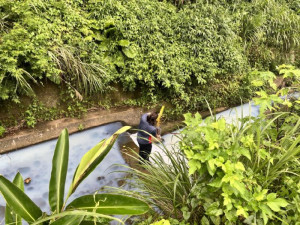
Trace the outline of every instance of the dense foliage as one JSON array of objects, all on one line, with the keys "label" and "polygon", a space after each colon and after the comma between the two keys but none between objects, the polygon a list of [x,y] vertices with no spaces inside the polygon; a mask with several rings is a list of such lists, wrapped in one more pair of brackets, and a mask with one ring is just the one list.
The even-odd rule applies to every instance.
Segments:
[{"label": "dense foliage", "polygon": [[72,0],[66,1],[22,0],[0,0],[0,100],[11,99],[18,103],[20,94],[33,95],[32,85],[35,81],[41,85],[49,80],[58,84],[64,83],[75,92],[77,97],[106,90],[113,84],[119,83],[125,90],[140,90],[144,102],[154,102],[158,100],[166,100],[168,96],[172,96],[171,104],[177,105],[179,110],[183,108],[198,109],[205,106],[205,98],[217,106],[238,103],[241,97],[248,97],[251,92],[248,87],[248,71],[250,67],[268,68],[278,61],[291,61],[297,63],[299,48],[299,2],[282,0],[228,1],[223,0],[213,1],[206,0],[190,1],[156,1],[140,0],[120,1],[114,0],[106,1],[92,1]]},{"label": "dense foliage", "polygon": [[[156,224],[212,224],[216,225],[225,224],[299,224],[300,214],[300,173],[299,169],[300,145],[300,110],[299,91],[300,71],[291,66],[283,65],[277,68],[283,76],[287,86],[278,90],[273,81],[275,75],[269,72],[261,72],[253,82],[259,89],[254,102],[260,106],[258,117],[248,116],[232,118],[232,120],[218,119],[212,116],[203,120],[198,112],[194,116],[190,113],[185,115],[185,122],[186,126],[181,132],[179,147],[179,151],[164,148],[162,149],[168,160],[167,161],[159,155],[153,155],[153,165],[144,165],[148,172],[132,171],[132,173],[138,175],[137,183],[142,193],[146,192],[145,198],[150,197],[149,202],[160,209],[163,216],[173,218],[168,221],[162,220]],[[155,217],[138,224],[150,224]],[[294,90],[294,97],[287,98],[287,94]],[[269,83],[270,89],[262,88],[265,82]]]}]

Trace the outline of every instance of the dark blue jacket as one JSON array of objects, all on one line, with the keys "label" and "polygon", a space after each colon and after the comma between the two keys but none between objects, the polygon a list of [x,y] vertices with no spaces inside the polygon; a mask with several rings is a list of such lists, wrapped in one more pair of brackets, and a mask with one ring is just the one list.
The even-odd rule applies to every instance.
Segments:
[{"label": "dark blue jacket", "polygon": [[[147,122],[147,118],[148,114],[146,113],[147,114],[143,114],[140,121],[138,134],[137,135],[137,140],[139,144],[151,144],[152,142],[151,140],[151,135],[156,137],[157,131],[156,127],[153,126]],[[144,132],[145,131],[147,132]]]}]

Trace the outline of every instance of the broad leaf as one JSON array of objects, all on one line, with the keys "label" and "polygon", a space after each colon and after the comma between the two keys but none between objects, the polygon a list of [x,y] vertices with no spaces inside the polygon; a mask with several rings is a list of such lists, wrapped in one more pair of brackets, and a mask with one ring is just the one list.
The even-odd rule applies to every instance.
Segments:
[{"label": "broad leaf", "polygon": [[210,225],[209,221],[204,215],[201,220],[201,225]]},{"label": "broad leaf", "polygon": [[200,161],[196,160],[192,160],[194,159],[190,160],[188,163],[189,167],[189,175],[195,174],[194,173],[198,170],[196,169],[201,169],[201,165]]},{"label": "broad leaf", "polygon": [[14,212],[19,215],[28,222],[33,222],[42,216],[42,212],[40,208],[20,189],[14,184],[1,175],[0,176],[0,191],[4,197],[7,203]]},{"label": "broad leaf", "polygon": [[[15,214],[8,205],[6,205],[5,214],[5,224],[9,224],[14,225],[12,224],[18,225],[22,225],[22,219],[19,215]],[[24,182],[22,177],[20,173],[18,172],[15,177],[13,181],[13,185],[14,183],[20,190],[24,192]]]},{"label": "broad leaf", "polygon": [[77,225],[81,224],[81,223],[84,218],[84,216],[74,216],[68,215],[70,216],[67,216],[60,218],[52,223],[50,224],[53,225]]},{"label": "broad leaf", "polygon": [[49,185],[49,203],[52,211],[60,212],[61,211],[63,206],[65,183],[67,172],[68,167],[69,151],[69,137],[67,129],[64,129],[61,133],[57,142],[52,162],[52,168],[51,177]]},{"label": "broad leaf", "polygon": [[132,47],[122,47],[122,50],[125,55],[129,58],[136,58],[134,57],[138,54],[137,53],[135,48],[131,46]]},{"label": "broad leaf", "polygon": [[118,43],[119,45],[124,47],[128,47],[130,44],[129,40],[122,40],[118,41]]},{"label": "broad leaf", "polygon": [[82,196],[76,199],[69,204],[66,208],[67,211],[73,209],[85,211],[96,212],[101,214],[110,215],[139,215],[145,213],[149,210],[149,206],[144,202],[138,199],[131,197],[121,195],[105,194],[98,194],[94,195],[90,195]]},{"label": "broad leaf", "polygon": [[113,134],[109,139],[105,140],[106,139],[103,140],[85,154],[81,160],[81,161],[78,166],[75,173],[69,190],[68,197],[73,193],[81,182],[88,176],[105,157],[111,149],[113,146],[118,136],[122,133],[130,129],[130,126],[124,126]]},{"label": "broad leaf", "polygon": [[210,204],[208,208],[206,210],[205,214],[211,216],[219,216],[224,213],[223,212],[223,211],[219,205],[219,203],[215,202],[211,204]]},{"label": "broad leaf", "polygon": [[289,204],[288,203],[285,199],[281,198],[276,198],[276,194],[274,193],[272,193],[267,196],[267,204],[272,210],[276,212],[280,211],[280,207],[285,207]]}]

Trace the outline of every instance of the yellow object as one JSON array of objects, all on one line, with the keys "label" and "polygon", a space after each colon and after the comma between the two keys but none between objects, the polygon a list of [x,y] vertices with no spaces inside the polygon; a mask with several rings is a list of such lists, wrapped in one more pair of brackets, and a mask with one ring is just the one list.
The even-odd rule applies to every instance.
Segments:
[{"label": "yellow object", "polygon": [[169,220],[162,219],[164,220],[161,220],[157,222],[150,224],[153,225],[170,225],[170,224]]},{"label": "yellow object", "polygon": [[158,117],[156,121],[157,121],[157,127],[160,127],[160,122],[162,121],[160,121],[164,110],[165,106],[162,106],[162,107],[159,113]]}]

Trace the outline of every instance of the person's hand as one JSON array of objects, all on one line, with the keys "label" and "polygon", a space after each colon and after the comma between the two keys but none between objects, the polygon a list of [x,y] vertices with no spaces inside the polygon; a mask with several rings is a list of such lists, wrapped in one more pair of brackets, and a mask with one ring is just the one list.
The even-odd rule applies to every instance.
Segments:
[{"label": "person's hand", "polygon": [[158,142],[159,141],[163,140],[162,139],[161,135],[157,135]]}]

